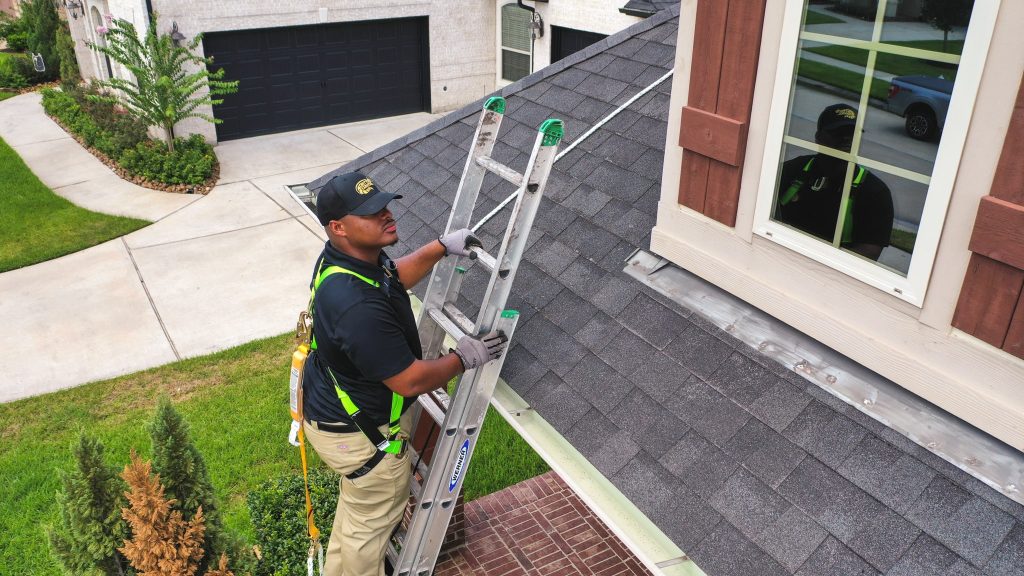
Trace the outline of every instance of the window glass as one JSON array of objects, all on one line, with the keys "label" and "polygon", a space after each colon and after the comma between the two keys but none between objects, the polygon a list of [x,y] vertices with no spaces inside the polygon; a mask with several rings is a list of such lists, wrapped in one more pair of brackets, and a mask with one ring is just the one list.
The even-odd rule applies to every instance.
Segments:
[{"label": "window glass", "polygon": [[771,219],[844,252],[855,254],[906,277],[920,226],[941,226],[941,222],[921,222],[969,20],[974,0],[839,0],[829,3],[805,2],[780,164],[778,168]]},{"label": "window glass", "polygon": [[502,79],[515,81],[531,73],[532,35],[532,13],[513,4],[505,4],[501,10]]}]

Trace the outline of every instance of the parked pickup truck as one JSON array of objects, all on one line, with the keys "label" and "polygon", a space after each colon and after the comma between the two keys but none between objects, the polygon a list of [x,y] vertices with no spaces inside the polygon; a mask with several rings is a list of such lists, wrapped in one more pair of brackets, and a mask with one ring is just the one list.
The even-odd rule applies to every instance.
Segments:
[{"label": "parked pickup truck", "polygon": [[921,140],[932,140],[936,138],[944,124],[954,83],[947,79],[918,75],[896,77],[892,79],[887,100],[887,110],[905,118],[905,130],[911,137]]}]

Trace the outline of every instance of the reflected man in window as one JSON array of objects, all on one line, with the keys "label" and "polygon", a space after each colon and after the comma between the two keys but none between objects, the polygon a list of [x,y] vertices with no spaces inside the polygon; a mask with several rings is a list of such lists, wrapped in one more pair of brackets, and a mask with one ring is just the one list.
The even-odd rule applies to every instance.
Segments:
[{"label": "reflected man in window", "polygon": [[[824,152],[798,157],[785,162],[782,168],[774,218],[828,242],[832,242],[836,229],[848,165],[847,161],[831,156]],[[885,183],[862,166],[855,165],[847,208],[843,220],[840,247],[874,260],[878,259],[883,249],[889,244],[894,214],[890,190]],[[847,104],[835,104],[825,108],[819,115],[815,140],[817,144],[847,152],[851,149],[858,111]]]}]

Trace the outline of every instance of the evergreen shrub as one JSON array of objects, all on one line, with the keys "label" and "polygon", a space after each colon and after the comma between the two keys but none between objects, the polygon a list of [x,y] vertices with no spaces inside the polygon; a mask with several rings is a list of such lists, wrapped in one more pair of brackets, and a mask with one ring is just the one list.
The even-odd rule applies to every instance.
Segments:
[{"label": "evergreen shrub", "polygon": [[200,135],[194,134],[189,137],[175,139],[174,150],[170,151],[163,143],[150,140],[141,143],[123,153],[120,159],[120,165],[130,172],[143,177],[148,180],[172,184],[201,184],[209,178],[217,161],[212,147]]},{"label": "evergreen shrub", "polygon": [[[308,554],[309,542],[305,516],[304,482],[302,475],[287,475],[268,480],[247,495],[247,505],[261,551],[262,559],[258,564],[256,574],[260,576],[306,576],[306,559]],[[338,498],[338,474],[322,469],[312,469],[309,476],[311,498],[313,503],[315,523],[321,534],[321,542],[325,549],[329,540]]]}]

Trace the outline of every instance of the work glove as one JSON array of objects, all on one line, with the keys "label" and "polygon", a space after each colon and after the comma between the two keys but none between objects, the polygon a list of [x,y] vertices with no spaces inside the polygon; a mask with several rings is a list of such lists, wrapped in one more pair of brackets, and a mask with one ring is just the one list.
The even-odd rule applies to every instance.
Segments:
[{"label": "work glove", "polygon": [[508,339],[503,331],[493,331],[481,336],[463,336],[459,341],[454,351],[461,361],[465,370],[474,369],[500,357],[507,345]]},{"label": "work glove", "polygon": [[469,250],[473,247],[483,247],[481,242],[469,228],[464,228],[439,237],[439,241],[445,247],[445,255],[468,256],[475,259],[476,255]]}]

